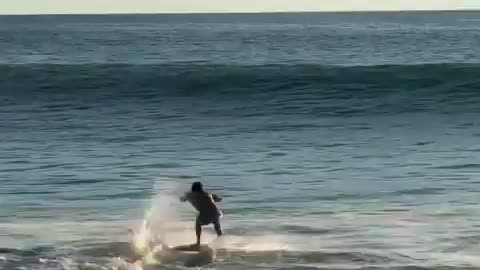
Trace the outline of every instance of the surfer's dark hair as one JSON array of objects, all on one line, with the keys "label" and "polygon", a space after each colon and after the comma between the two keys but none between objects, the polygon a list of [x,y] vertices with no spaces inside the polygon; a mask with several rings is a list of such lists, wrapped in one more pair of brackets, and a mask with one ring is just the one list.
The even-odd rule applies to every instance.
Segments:
[{"label": "surfer's dark hair", "polygon": [[202,192],[203,190],[203,184],[200,182],[194,182],[192,185],[192,192]]}]

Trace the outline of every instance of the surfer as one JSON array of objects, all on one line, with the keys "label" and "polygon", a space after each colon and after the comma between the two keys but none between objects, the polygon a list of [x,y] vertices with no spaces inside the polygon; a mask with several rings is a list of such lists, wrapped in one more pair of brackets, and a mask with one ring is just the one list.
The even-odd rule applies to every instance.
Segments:
[{"label": "surfer", "polygon": [[202,230],[202,226],[213,224],[215,230],[218,236],[224,235],[221,227],[220,220],[224,214],[217,208],[216,202],[221,202],[223,199],[215,194],[211,194],[205,191],[201,182],[192,183],[191,192],[188,192],[183,196],[179,199],[183,202],[189,201],[192,205],[199,213],[197,217],[195,226],[197,239],[196,245],[199,249],[200,246]]}]

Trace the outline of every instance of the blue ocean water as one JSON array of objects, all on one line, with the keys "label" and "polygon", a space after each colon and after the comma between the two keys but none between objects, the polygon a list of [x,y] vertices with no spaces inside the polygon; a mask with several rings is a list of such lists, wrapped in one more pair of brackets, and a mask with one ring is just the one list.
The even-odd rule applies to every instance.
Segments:
[{"label": "blue ocean water", "polygon": [[[178,197],[195,181],[202,181],[208,189],[223,196],[225,236],[218,245],[215,262],[201,267],[220,269],[467,269],[480,267],[478,240],[480,233],[479,179],[480,165],[480,21],[478,12],[428,13],[251,14],[62,16],[0,16],[0,269],[172,269],[184,267],[184,261],[167,262],[151,258],[131,263],[132,250],[157,237],[171,245],[193,242],[195,213],[189,205],[180,203]],[[208,227],[204,244],[214,240],[213,231]]]}]

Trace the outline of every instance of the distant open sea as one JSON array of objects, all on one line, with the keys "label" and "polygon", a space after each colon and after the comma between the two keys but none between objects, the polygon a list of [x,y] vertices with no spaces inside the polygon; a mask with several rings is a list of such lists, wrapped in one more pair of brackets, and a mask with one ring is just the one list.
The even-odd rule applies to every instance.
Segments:
[{"label": "distant open sea", "polygon": [[[205,269],[258,270],[368,269],[383,270],[479,269],[480,258],[480,12],[419,12],[411,13],[348,13],[152,15],[0,16],[0,269],[48,270],[186,269],[182,258],[169,261],[149,257],[134,263],[132,251],[156,237],[172,245],[194,242],[195,210],[177,199],[195,181],[202,181],[207,189],[223,196],[225,236],[216,247],[214,263],[198,265]],[[207,227],[204,244],[214,240],[213,230]]]}]

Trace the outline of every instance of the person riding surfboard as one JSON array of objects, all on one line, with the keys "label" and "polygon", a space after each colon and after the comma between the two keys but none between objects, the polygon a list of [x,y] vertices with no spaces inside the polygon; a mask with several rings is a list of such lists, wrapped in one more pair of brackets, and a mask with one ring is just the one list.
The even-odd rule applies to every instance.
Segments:
[{"label": "person riding surfboard", "polygon": [[195,225],[197,238],[196,247],[200,248],[202,230],[202,226],[213,224],[215,230],[218,236],[222,236],[223,232],[222,227],[220,221],[223,216],[223,214],[216,204],[217,202],[221,202],[223,199],[215,194],[211,194],[205,191],[201,182],[194,182],[191,187],[191,191],[187,193],[179,199],[183,202],[189,202],[199,213],[197,217]]}]

